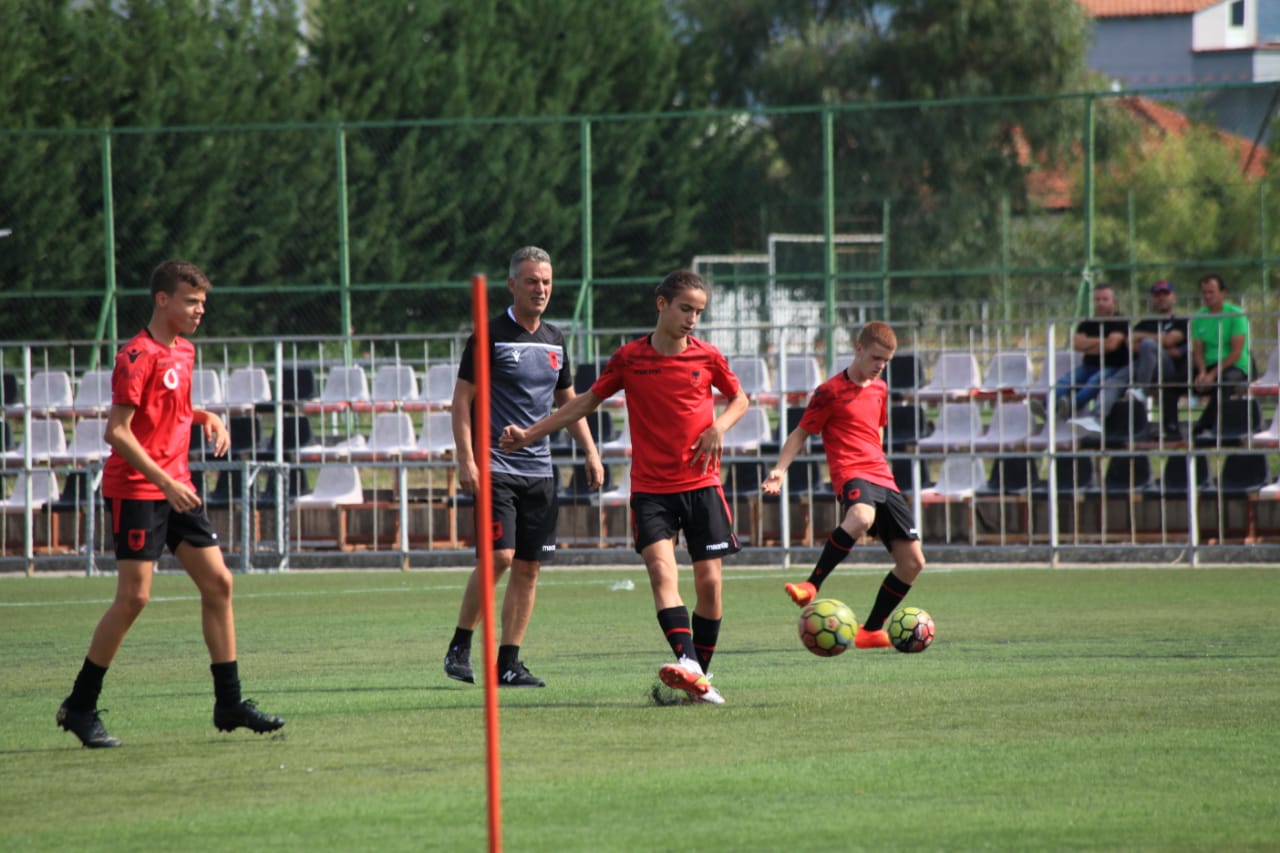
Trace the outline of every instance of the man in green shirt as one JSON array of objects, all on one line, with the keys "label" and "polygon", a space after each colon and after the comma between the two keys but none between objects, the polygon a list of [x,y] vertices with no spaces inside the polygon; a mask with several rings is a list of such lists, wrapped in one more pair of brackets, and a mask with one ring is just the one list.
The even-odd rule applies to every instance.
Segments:
[{"label": "man in green shirt", "polygon": [[1196,394],[1209,398],[1197,425],[1197,431],[1218,432],[1218,412],[1221,399],[1247,389],[1250,371],[1250,337],[1248,319],[1240,306],[1226,301],[1226,284],[1220,275],[1213,272],[1200,279],[1199,285],[1204,307],[1193,316],[1191,324],[1192,360],[1194,371],[1193,386]]}]

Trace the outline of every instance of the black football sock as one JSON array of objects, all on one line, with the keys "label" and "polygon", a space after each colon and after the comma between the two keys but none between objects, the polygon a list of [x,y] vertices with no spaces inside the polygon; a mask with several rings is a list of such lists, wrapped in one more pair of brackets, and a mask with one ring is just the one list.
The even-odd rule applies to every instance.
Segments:
[{"label": "black football sock", "polygon": [[458,627],[455,631],[453,638],[450,643],[450,648],[460,648],[470,650],[474,631]]},{"label": "black football sock", "polygon": [[881,629],[885,621],[911,589],[911,585],[906,583],[890,572],[886,576],[877,595],[870,614],[863,625],[865,629],[873,631]]},{"label": "black football sock", "polygon": [[855,543],[853,538],[842,528],[837,526],[830,535],[808,580],[816,588],[820,588],[829,573],[834,570],[837,565],[847,557]]},{"label": "black football sock", "polygon": [[662,631],[677,659],[686,658],[697,660],[697,654],[694,648],[689,611],[685,606],[677,606],[664,609],[657,612],[657,618]]},{"label": "black football sock", "polygon": [[693,643],[697,658],[704,672],[709,672],[709,665],[715,651],[721,624],[721,619],[709,619],[701,616],[695,612],[691,618]]},{"label": "black football sock", "polygon": [[497,658],[497,669],[500,674],[508,669],[510,665],[518,659],[520,646],[516,645],[500,645],[498,649]]},{"label": "black football sock", "polygon": [[238,706],[241,702],[241,688],[238,673],[238,665],[236,661],[230,661],[221,663],[214,663],[209,666],[214,680],[215,703],[219,706],[226,708]]},{"label": "black football sock", "polygon": [[100,695],[107,668],[96,665],[86,657],[83,662],[82,667],[75,680],[72,691],[65,701],[68,708],[74,711],[91,711],[96,709],[97,701]]}]

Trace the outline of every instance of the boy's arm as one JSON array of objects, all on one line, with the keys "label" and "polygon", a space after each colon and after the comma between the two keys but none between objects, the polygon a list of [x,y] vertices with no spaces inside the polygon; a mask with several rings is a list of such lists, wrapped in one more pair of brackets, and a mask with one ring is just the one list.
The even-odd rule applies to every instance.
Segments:
[{"label": "boy's arm", "polygon": [[136,409],[132,406],[113,404],[109,412],[103,438],[126,462],[159,488],[176,512],[186,512],[201,505],[201,501],[194,489],[174,479],[148,454],[131,430],[131,422]]},{"label": "boy's arm", "polygon": [[799,453],[805,442],[812,434],[801,427],[797,426],[788,437],[780,451],[777,463],[761,486],[767,494],[774,495],[780,494],[784,473],[789,465]]},{"label": "boy's arm", "polygon": [[[598,450],[591,435],[589,427],[585,419],[580,419],[568,425],[567,430],[585,453],[585,465],[589,489],[596,489],[603,485],[604,479],[603,467]],[[572,386],[555,391],[554,397],[557,409],[566,407],[577,397]]]},{"label": "boy's arm", "polygon": [[584,417],[598,407],[602,400],[589,391],[574,397],[566,406],[558,408],[549,415],[526,428],[522,429],[514,425],[506,425],[500,439],[500,448],[508,452],[520,449]]}]

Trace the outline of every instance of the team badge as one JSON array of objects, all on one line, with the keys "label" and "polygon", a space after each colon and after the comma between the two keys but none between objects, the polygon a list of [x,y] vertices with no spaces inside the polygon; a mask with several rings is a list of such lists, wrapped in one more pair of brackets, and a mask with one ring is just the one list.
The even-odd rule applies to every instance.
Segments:
[{"label": "team badge", "polygon": [[127,544],[130,551],[143,551],[146,541],[146,531],[142,529],[129,529],[127,532]]},{"label": "team badge", "polygon": [[550,366],[553,371],[558,371],[560,368],[560,353],[556,350],[548,350],[548,358]]}]

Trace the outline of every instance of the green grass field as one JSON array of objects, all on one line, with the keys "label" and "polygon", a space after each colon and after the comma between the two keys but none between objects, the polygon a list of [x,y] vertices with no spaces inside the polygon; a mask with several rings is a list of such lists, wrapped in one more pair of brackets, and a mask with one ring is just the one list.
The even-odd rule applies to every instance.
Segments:
[{"label": "green grass field", "polygon": [[[667,658],[641,568],[545,571],[524,658],[548,688],[500,692],[504,843],[507,850],[1079,850],[1276,849],[1280,839],[1280,577],[1275,569],[927,570],[908,600],[934,614],[939,638],[923,655],[855,651],[826,660],[803,651],[779,570],[726,568],[726,620],[713,670],[727,705],[658,707],[647,696]],[[211,725],[212,692],[193,587],[182,574],[157,577],[153,598],[109,673],[101,705],[122,749],[86,751],[52,720],[115,584],[113,578],[11,578],[0,581],[1,707],[0,848],[73,850],[372,849],[482,850],[487,846],[483,689],[448,681],[440,670],[465,572],[318,572],[239,577],[235,594],[245,695],[289,719],[283,735],[219,734]],[[864,616],[883,572],[847,567],[823,589]],[[629,578],[634,591],[610,589]]]}]

